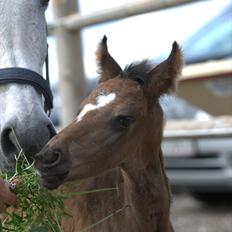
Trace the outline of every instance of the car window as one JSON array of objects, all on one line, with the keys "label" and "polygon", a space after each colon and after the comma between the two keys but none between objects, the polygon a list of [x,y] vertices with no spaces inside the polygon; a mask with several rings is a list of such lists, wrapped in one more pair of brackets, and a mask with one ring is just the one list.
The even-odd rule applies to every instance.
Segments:
[{"label": "car window", "polygon": [[190,46],[184,48],[184,50],[187,56],[194,60],[198,59],[199,60],[204,59],[202,58],[209,59],[214,59],[221,58],[229,56],[231,56],[232,50],[232,20],[228,17],[224,17],[210,25],[212,26],[205,28],[204,28],[198,36],[199,37],[195,37]]}]

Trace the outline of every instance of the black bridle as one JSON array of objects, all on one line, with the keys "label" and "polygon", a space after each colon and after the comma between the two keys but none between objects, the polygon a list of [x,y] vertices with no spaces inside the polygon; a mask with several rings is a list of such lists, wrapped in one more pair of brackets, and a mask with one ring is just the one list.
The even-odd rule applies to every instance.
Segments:
[{"label": "black bridle", "polygon": [[41,92],[43,94],[44,98],[44,108],[46,113],[50,114],[53,107],[53,97],[52,92],[50,87],[49,72],[49,67],[48,52],[47,55],[45,62],[46,68],[46,79],[45,79],[39,74],[31,70],[23,68],[18,67],[6,68],[0,69],[0,84],[14,83],[23,84],[27,84],[31,85]]}]

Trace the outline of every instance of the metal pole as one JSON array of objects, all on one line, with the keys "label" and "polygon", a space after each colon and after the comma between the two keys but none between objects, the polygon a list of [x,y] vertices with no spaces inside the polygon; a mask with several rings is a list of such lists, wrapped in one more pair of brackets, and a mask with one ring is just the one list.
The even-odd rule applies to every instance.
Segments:
[{"label": "metal pole", "polygon": [[[59,27],[54,30],[54,34],[56,39],[58,58],[59,74],[59,86],[61,101],[61,126],[63,127],[70,123],[76,116],[78,111],[80,102],[83,97],[85,93],[86,86],[83,67],[82,51],[81,46],[80,30],[70,31],[63,27]],[[76,0],[54,0],[53,3],[55,16],[58,21],[61,18],[77,12],[78,11],[77,2]]]}]

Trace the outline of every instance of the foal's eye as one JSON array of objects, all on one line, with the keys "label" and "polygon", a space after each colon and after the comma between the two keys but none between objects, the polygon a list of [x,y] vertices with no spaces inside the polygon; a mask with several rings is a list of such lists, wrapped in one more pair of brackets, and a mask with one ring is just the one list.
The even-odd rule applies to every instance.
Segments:
[{"label": "foal's eye", "polygon": [[117,116],[115,120],[116,126],[119,129],[128,129],[135,120],[135,118],[131,116],[127,116],[122,115],[118,116]]}]

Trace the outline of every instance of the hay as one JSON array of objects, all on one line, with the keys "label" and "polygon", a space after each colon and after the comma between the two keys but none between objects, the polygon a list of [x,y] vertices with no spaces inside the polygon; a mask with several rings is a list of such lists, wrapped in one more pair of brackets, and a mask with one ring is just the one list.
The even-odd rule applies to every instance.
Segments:
[{"label": "hay", "polygon": [[17,208],[13,207],[8,208],[3,218],[0,222],[0,232],[14,231],[21,232],[61,232],[61,217],[67,215],[64,210],[64,201],[67,197],[60,191],[50,191],[43,187],[40,183],[32,164],[29,163],[25,155],[21,149],[19,154],[16,158],[16,165],[15,172],[0,173],[1,177],[10,184],[12,190],[17,196]]}]

